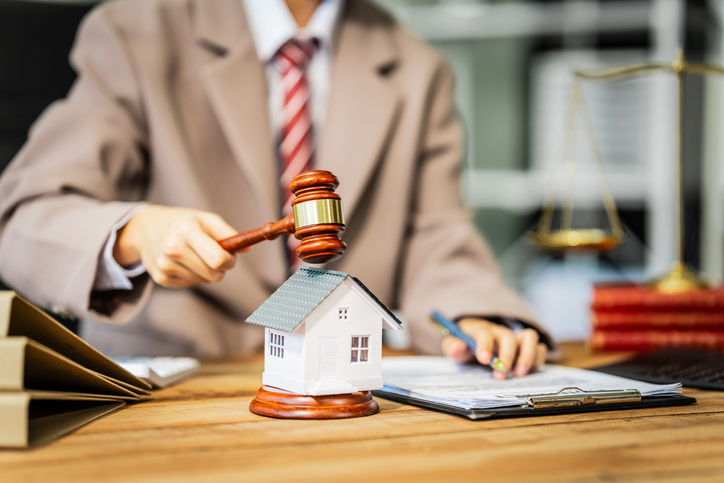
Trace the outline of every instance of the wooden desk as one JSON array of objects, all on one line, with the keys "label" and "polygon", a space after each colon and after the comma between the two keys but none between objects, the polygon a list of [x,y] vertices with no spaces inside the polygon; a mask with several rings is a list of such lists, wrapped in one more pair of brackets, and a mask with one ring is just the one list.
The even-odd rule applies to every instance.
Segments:
[{"label": "wooden desk", "polygon": [[[33,451],[0,451],[0,481],[185,481],[348,481],[374,483],[385,481],[493,481],[550,482],[587,481],[724,481],[724,393],[686,389],[684,393],[700,401],[692,406],[475,422],[380,399],[381,413],[371,417],[336,421],[301,421],[268,419],[251,414],[247,407],[261,381],[262,364],[260,360],[205,364],[201,376],[157,393],[154,400],[137,404],[95,422],[61,440]],[[568,344],[564,347],[567,365],[582,367],[614,361],[621,355],[589,356],[580,344]]]}]

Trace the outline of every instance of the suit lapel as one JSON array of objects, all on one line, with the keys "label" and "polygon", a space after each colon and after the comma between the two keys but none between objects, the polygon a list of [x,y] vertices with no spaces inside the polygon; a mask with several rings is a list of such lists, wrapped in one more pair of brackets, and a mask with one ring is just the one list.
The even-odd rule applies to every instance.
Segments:
[{"label": "suit lapel", "polygon": [[402,100],[391,78],[398,61],[398,53],[391,33],[377,22],[366,21],[368,15],[379,15],[360,2],[350,0],[340,29],[338,44],[334,58],[327,117],[319,142],[316,163],[317,169],[327,169],[340,177],[339,192],[343,199],[346,219],[348,223],[381,157],[383,147],[393,134],[394,120],[402,105]]},{"label": "suit lapel", "polygon": [[[235,158],[248,182],[257,203],[255,207],[248,207],[257,211],[259,226],[264,223],[278,220],[280,216],[277,161],[270,130],[267,96],[267,84],[263,65],[259,59],[249,30],[241,0],[193,0],[194,29],[197,43],[216,56],[202,68],[201,76],[205,91]],[[286,276],[287,266],[285,254],[280,245],[266,244],[255,249],[257,255],[246,256],[247,262],[268,286],[275,287],[282,283]],[[250,226],[243,229],[258,228]]]},{"label": "suit lapel", "polygon": [[198,42],[219,55],[218,59],[208,63],[202,70],[203,82],[212,106],[236,159],[248,180],[256,199],[260,201],[257,208],[264,221],[275,221],[280,214],[277,163],[271,135],[267,98],[268,89],[263,65],[257,55],[246,21],[241,0],[198,0],[195,4],[195,28]]}]

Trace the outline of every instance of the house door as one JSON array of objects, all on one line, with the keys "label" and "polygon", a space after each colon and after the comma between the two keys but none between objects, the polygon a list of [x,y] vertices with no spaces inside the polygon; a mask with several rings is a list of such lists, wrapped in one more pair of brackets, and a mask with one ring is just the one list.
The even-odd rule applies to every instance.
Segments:
[{"label": "house door", "polygon": [[320,337],[320,371],[319,375],[320,379],[334,379],[338,377],[338,357],[339,353],[338,348],[338,337],[332,337],[327,336],[323,337]]}]

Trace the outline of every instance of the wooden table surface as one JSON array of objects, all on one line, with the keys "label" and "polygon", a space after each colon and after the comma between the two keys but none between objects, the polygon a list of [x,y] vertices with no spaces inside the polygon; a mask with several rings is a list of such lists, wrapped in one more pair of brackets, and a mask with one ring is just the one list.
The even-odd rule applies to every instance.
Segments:
[{"label": "wooden table surface", "polygon": [[[136,404],[95,422],[50,445],[30,451],[0,451],[0,481],[97,481],[343,481],[371,483],[386,481],[442,482],[453,481],[587,482],[592,481],[724,481],[724,393],[685,389],[684,394],[698,398],[698,404],[691,406],[483,421],[474,421],[378,399],[382,412],[371,417],[332,421],[302,421],[269,419],[249,413],[249,403],[261,383],[262,362],[260,358],[254,360],[204,363],[201,376],[156,393],[154,399]],[[587,355],[582,344],[564,344],[565,364],[582,368],[621,359],[621,354]]]}]

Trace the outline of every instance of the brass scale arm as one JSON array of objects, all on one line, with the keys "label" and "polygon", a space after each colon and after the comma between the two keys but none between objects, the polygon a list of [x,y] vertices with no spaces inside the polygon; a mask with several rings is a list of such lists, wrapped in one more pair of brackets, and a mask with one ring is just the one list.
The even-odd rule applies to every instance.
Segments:
[{"label": "brass scale arm", "polygon": [[[677,248],[676,253],[677,259],[670,273],[660,279],[653,281],[651,285],[661,290],[672,291],[690,290],[705,287],[706,283],[695,274],[686,269],[683,263],[684,237],[683,230],[683,210],[684,200],[683,171],[684,154],[683,111],[683,75],[688,74],[704,75],[709,74],[724,75],[724,67],[708,63],[689,63],[684,60],[683,50],[679,49],[676,60],[670,64],[664,63],[643,63],[594,71],[580,70],[575,70],[574,74],[577,79],[602,80],[633,76],[648,72],[671,72],[677,74],[678,90],[678,134],[677,138],[678,148],[677,162],[678,178],[676,213],[676,238]],[[621,234],[620,222],[616,213],[612,196],[604,188],[604,204],[612,226],[614,237]],[[544,231],[543,223],[546,219],[549,224],[552,213],[547,211],[549,207],[545,207],[538,231]],[[574,88],[574,97],[573,102],[578,102],[580,95],[580,87],[576,84]],[[600,153],[595,153],[598,161],[600,161]],[[591,130],[589,137],[593,135]]]}]

